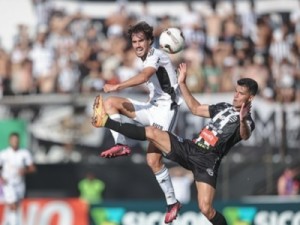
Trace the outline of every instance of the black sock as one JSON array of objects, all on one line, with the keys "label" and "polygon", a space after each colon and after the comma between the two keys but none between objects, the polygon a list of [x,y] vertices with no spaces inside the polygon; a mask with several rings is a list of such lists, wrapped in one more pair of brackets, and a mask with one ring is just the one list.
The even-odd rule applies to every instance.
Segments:
[{"label": "black sock", "polygon": [[217,211],[216,212],[215,216],[209,221],[214,225],[227,225],[227,223],[224,216],[220,213]]},{"label": "black sock", "polygon": [[142,141],[146,140],[145,127],[139,126],[133,124],[127,123],[123,123],[113,120],[108,117],[108,118],[105,124],[105,127],[115,131],[124,135],[127,137],[137,140],[141,140]]}]

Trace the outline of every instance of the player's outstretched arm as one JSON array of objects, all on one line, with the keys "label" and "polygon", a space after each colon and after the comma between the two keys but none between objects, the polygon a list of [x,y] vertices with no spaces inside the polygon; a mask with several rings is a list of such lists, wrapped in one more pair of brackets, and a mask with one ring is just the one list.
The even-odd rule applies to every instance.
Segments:
[{"label": "player's outstretched arm", "polygon": [[240,114],[240,135],[243,140],[248,140],[251,135],[251,130],[247,122],[246,118],[250,111],[251,107],[251,103],[248,103],[246,106],[244,102],[241,107]]},{"label": "player's outstretched arm", "polygon": [[137,86],[141,84],[145,83],[149,80],[151,76],[155,74],[156,70],[155,68],[151,67],[145,67],[140,73],[133,77],[121,83],[113,85],[112,84],[108,84],[104,85],[104,89],[103,87],[104,92],[109,93],[109,92],[118,91],[131,87]]},{"label": "player's outstretched arm", "polygon": [[188,107],[193,114],[198,116],[205,117],[210,117],[209,113],[209,109],[208,105],[202,104],[199,102],[193,97],[186,84],[187,70],[187,68],[186,63],[182,63],[179,65],[178,72],[179,70],[178,82],[182,95]]}]

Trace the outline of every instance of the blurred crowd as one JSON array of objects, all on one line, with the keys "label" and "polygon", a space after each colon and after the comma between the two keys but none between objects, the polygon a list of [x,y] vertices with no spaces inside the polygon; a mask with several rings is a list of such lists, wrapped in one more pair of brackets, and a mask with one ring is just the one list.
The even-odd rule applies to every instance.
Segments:
[{"label": "blurred crowd", "polygon": [[[230,10],[220,12],[218,0],[208,1],[209,10],[198,10],[193,7],[193,1],[186,1],[186,10],[175,17],[168,15],[159,17],[150,14],[147,1],[142,2],[143,8],[138,12],[131,12],[126,1],[117,1],[115,12],[105,18],[93,18],[84,14],[79,10],[72,14],[63,9],[53,7],[52,1],[42,0],[33,0],[37,24],[32,35],[27,24],[19,24],[17,31],[13,39],[14,44],[12,50],[5,50],[4,46],[0,46],[0,95],[20,95],[56,93],[86,93],[100,91],[105,83],[117,83],[135,75],[141,68],[141,63],[134,53],[126,35],[129,26],[143,19],[154,27],[155,41],[154,45],[158,48],[158,39],[161,32],[168,27],[180,27],[185,37],[186,45],[184,50],[171,56],[176,67],[182,61],[188,62],[188,84],[191,91],[195,93],[216,93],[232,91],[237,80],[242,77],[251,77],[259,83],[260,89],[260,96],[271,101],[284,102],[291,102],[300,101],[300,7],[291,13],[274,13],[261,15],[257,13],[255,1],[249,0],[249,11],[242,13],[238,13],[235,1],[231,1]],[[144,92],[143,87],[126,90],[133,92]]]}]

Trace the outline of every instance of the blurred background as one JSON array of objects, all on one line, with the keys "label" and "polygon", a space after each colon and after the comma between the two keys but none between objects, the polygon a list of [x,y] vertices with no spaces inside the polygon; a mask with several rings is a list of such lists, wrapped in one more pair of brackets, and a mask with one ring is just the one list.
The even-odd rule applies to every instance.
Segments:
[{"label": "blurred background", "polygon": [[[82,1],[70,0],[0,0],[0,149],[6,148],[9,132],[16,131],[21,134],[21,145],[32,152],[38,172],[26,178],[27,195],[23,212],[28,216],[35,215],[32,223],[27,221],[23,224],[64,224],[131,225],[162,224],[165,209],[163,195],[145,159],[146,142],[128,140],[134,151],[130,156],[112,159],[99,158],[99,153],[112,145],[113,141],[109,130],[92,128],[90,121],[94,97],[100,93],[104,84],[121,82],[135,75],[141,68],[141,63],[134,53],[126,36],[126,32],[129,26],[143,20],[154,27],[155,40],[154,44],[157,48],[160,32],[169,27],[180,27],[185,37],[186,45],[184,50],[170,56],[175,66],[184,61],[188,64],[188,86],[198,100],[208,104],[224,101],[231,103],[236,80],[243,77],[251,77],[258,82],[260,89],[252,107],[252,114],[256,124],[256,130],[248,141],[238,144],[224,159],[220,168],[216,199],[216,207],[222,210],[231,225],[245,224],[266,225],[300,224],[300,173],[300,0],[256,0],[166,1],[151,0],[147,1],[105,0]],[[79,183],[89,174],[105,183],[101,202],[91,203],[84,211],[79,200],[81,194]],[[175,133],[191,139],[207,121],[193,117],[184,104],[180,109],[180,118]],[[175,224],[197,224],[203,219],[197,208],[195,188],[193,184],[186,187],[191,193],[181,216]],[[111,94],[127,96],[136,99],[145,99],[147,95],[143,86]],[[36,215],[46,212],[50,203],[58,207],[56,212],[59,218],[43,220]],[[36,214],[29,210],[34,203],[40,206]],[[173,162],[166,161],[168,168],[178,168]],[[0,220],[6,214],[2,206],[0,210]],[[78,216],[87,220],[75,220]]]}]

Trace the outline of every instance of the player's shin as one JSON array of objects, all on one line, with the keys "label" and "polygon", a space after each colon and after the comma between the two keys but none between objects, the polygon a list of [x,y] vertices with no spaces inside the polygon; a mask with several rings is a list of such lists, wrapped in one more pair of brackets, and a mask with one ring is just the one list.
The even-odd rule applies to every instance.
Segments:
[{"label": "player's shin", "polygon": [[159,184],[165,195],[166,199],[168,205],[171,205],[177,202],[175,195],[173,186],[171,180],[168,170],[164,165],[163,168],[155,174],[156,179]]},{"label": "player's shin", "polygon": [[145,128],[143,127],[128,123],[121,123],[108,118],[106,122],[105,127],[120,133],[132,139],[139,140],[143,141],[146,140],[146,135]]}]

